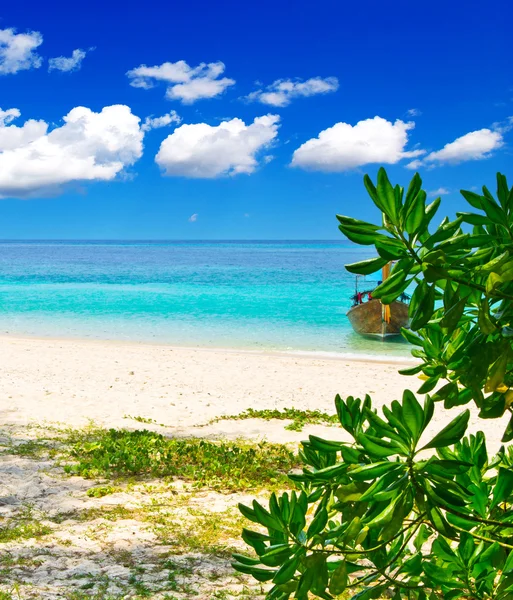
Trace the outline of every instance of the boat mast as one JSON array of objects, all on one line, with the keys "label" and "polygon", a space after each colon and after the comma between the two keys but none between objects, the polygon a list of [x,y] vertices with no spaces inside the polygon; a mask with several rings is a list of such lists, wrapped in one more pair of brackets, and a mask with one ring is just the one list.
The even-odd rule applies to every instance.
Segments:
[{"label": "boat mast", "polygon": [[[382,304],[382,332],[383,338],[386,333],[387,326],[390,322],[391,318],[391,312],[390,305],[386,305]],[[391,264],[389,261],[382,269],[382,280],[384,281],[389,278],[391,268]]]}]

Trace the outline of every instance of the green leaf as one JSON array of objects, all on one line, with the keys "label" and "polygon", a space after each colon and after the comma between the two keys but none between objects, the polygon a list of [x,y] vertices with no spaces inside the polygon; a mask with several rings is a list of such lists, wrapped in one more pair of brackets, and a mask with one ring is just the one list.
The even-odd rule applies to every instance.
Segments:
[{"label": "green leaf", "polygon": [[423,347],[424,341],[419,335],[408,329],[402,327],[401,332],[402,335],[410,344],[419,346]]},{"label": "green leaf", "polygon": [[395,192],[389,180],[385,170],[382,166],[378,171],[377,184],[377,194],[379,201],[378,207],[388,216],[393,224],[397,224],[399,209],[399,207]]},{"label": "green leaf", "polygon": [[366,481],[380,477],[389,472],[400,469],[404,469],[404,465],[400,463],[388,461],[382,461],[361,466],[348,470],[348,476],[357,481]]},{"label": "green leaf", "polygon": [[[428,236],[427,229],[430,223],[438,210],[442,198],[438,197],[426,207],[424,220],[421,227],[422,230],[426,230],[424,235]],[[426,239],[423,236],[422,239]]]},{"label": "green leaf", "polygon": [[435,530],[437,531],[447,538],[451,539],[455,539],[458,535],[456,531],[448,522],[441,511],[437,506],[430,506],[427,511],[430,520]]},{"label": "green leaf", "polygon": [[329,592],[334,595],[339,595],[343,593],[347,587],[348,581],[347,565],[345,560],[340,563],[331,576],[329,586]]},{"label": "green leaf", "polygon": [[282,584],[286,583],[293,578],[298,567],[301,555],[295,554],[286,560],[281,566],[274,576],[273,583],[278,584]]},{"label": "green leaf", "polygon": [[373,297],[379,299],[383,296],[393,296],[397,297],[405,290],[408,285],[406,278],[407,276],[405,272],[396,272],[378,286],[372,293]]},{"label": "green leaf", "polygon": [[464,312],[465,307],[467,303],[467,298],[461,298],[446,311],[440,323],[441,327],[448,330],[448,331],[452,331],[458,324]]},{"label": "green leaf", "polygon": [[336,441],[326,440],[317,436],[311,435],[309,437],[309,441],[312,447],[316,450],[323,452],[337,452],[341,450],[346,444],[344,442]]},{"label": "green leaf", "polygon": [[325,527],[327,523],[328,519],[328,514],[326,509],[323,506],[316,514],[307,531],[307,536],[309,540],[315,535],[321,532]]},{"label": "green leaf", "polygon": [[254,577],[258,581],[263,582],[270,581],[276,575],[276,570],[266,569],[261,567],[248,565],[236,562],[232,563],[232,567],[236,570],[245,574],[248,574]]},{"label": "green leaf", "polygon": [[492,271],[488,277],[485,286],[487,295],[492,295],[495,289],[503,283],[503,281],[500,275]]},{"label": "green leaf", "polygon": [[368,175],[364,175],[364,184],[369,195],[376,206],[383,212],[383,208],[379,199],[377,191],[372,181]]},{"label": "green leaf", "polygon": [[250,557],[237,553],[233,553],[232,556],[237,562],[247,565],[256,565],[260,563],[260,560],[257,558]]},{"label": "green leaf", "polygon": [[299,600],[307,600],[309,592],[312,586],[315,576],[315,572],[314,568],[308,568],[300,577],[298,585],[295,596]]},{"label": "green leaf", "polygon": [[377,238],[374,243],[379,256],[389,261],[392,261],[401,259],[407,255],[407,251],[402,242],[390,237],[382,236]]},{"label": "green leaf", "polygon": [[513,491],[513,470],[509,468],[500,467],[493,493],[491,505],[492,509],[502,502],[507,502],[511,505],[511,495]]},{"label": "green leaf", "polygon": [[450,584],[452,588],[456,582],[452,571],[429,562],[423,562],[423,569],[427,576],[434,582],[439,585],[446,585]]},{"label": "green leaf", "polygon": [[360,434],[358,437],[358,441],[369,454],[382,458],[402,453],[396,445],[384,440],[381,440],[372,436]]},{"label": "green leaf", "polygon": [[368,275],[373,273],[384,267],[389,261],[380,257],[377,257],[345,265],[346,270],[354,274]]},{"label": "green leaf", "polygon": [[494,223],[500,225],[507,225],[507,220],[503,210],[498,206],[496,202],[484,197],[482,197],[481,201],[482,207],[489,219]]},{"label": "green leaf", "polygon": [[287,544],[278,544],[267,549],[265,553],[261,555],[260,559],[262,564],[269,567],[276,567],[283,564],[290,556],[294,550]]},{"label": "green leaf", "polygon": [[408,234],[413,235],[417,233],[421,229],[425,216],[425,206],[427,195],[424,190],[420,190],[417,195],[407,213],[405,224],[405,229]]},{"label": "green leaf", "polygon": [[385,509],[370,521],[366,524],[370,529],[384,526],[385,525],[390,522],[394,514],[395,508],[400,499],[403,497],[404,493],[399,490],[397,496],[390,502],[388,504]]},{"label": "green leaf", "polygon": [[470,415],[470,411],[468,409],[459,415],[454,419],[443,429],[426,445],[421,449],[438,448],[452,445],[458,442],[463,436],[467,428]]},{"label": "green leaf", "polygon": [[424,416],[424,412],[420,404],[413,393],[409,390],[405,390],[403,394],[403,414],[405,423],[411,432],[415,443],[417,442],[423,429]]},{"label": "green leaf", "polygon": [[358,227],[353,227],[349,226],[339,225],[339,230],[351,241],[357,244],[362,245],[374,245],[376,241],[381,234]]},{"label": "green leaf", "polygon": [[490,315],[489,304],[488,300],[485,298],[483,298],[480,303],[478,315],[478,324],[481,331],[486,335],[494,333],[497,329]]},{"label": "green leaf", "polygon": [[360,228],[371,231],[375,232],[382,228],[378,226],[371,223],[350,217],[342,215],[336,215],[337,219],[341,225],[350,227],[355,228]]},{"label": "green leaf", "polygon": [[417,287],[412,297],[412,300],[410,304],[410,313],[411,319],[410,328],[413,330],[418,330],[424,327],[431,319],[434,311],[435,299],[435,288],[433,285],[429,285],[423,280]]},{"label": "green leaf", "polygon": [[465,212],[457,212],[457,216],[462,218],[463,222],[473,225],[486,225],[490,222],[487,217],[473,213]]},{"label": "green leaf", "polygon": [[253,509],[257,518],[259,523],[263,525],[269,529],[273,529],[279,531],[283,530],[283,526],[278,519],[273,516],[267,511],[255,500],[253,502]]},{"label": "green leaf", "polygon": [[398,372],[402,375],[408,376],[412,376],[417,374],[421,372],[422,370],[422,365],[417,365],[417,366],[399,370]]},{"label": "green leaf", "polygon": [[482,200],[484,197],[480,195],[470,191],[460,190],[461,195],[463,196],[472,207],[478,209],[482,210]]},{"label": "green leaf", "polygon": [[419,395],[420,394],[426,394],[433,390],[436,386],[440,380],[441,376],[439,373],[438,375],[432,376],[427,378],[418,390]]}]

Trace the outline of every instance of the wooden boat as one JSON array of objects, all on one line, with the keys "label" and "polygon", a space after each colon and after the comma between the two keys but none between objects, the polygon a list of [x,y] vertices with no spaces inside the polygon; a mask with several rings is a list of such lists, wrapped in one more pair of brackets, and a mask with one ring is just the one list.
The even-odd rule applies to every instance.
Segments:
[{"label": "wooden boat", "polygon": [[[400,335],[402,327],[407,327],[409,321],[408,312],[408,296],[404,293],[401,299],[396,301],[389,305],[383,305],[380,300],[372,299],[372,289],[368,290],[359,291],[357,278],[356,287],[356,292],[353,298],[355,303],[347,313],[347,316],[355,332],[361,335],[370,336],[377,336],[383,339],[389,336]],[[390,270],[390,265],[386,265],[383,270],[382,276],[384,281],[389,276]]]}]

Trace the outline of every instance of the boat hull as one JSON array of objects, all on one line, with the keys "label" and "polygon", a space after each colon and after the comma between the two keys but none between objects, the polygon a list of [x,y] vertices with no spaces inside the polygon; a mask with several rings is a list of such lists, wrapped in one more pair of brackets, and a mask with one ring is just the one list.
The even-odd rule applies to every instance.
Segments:
[{"label": "boat hull", "polygon": [[384,337],[400,335],[401,328],[407,326],[409,321],[408,312],[408,305],[402,302],[396,301],[390,304],[390,322],[386,323],[383,319],[383,306],[379,300],[375,299],[354,306],[348,311],[347,316],[355,332],[361,335]]}]

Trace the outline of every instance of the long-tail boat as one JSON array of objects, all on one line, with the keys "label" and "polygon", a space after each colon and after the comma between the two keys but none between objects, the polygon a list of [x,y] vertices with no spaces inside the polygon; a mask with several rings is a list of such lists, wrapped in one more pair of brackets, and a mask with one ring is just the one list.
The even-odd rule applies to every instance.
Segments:
[{"label": "long-tail boat", "polygon": [[[384,339],[390,336],[400,335],[402,327],[406,327],[409,321],[408,312],[409,295],[403,293],[400,298],[389,305],[382,304],[380,300],[372,298],[372,292],[379,283],[370,289],[359,289],[359,280],[357,276],[355,293],[353,297],[353,305],[346,314],[355,332],[361,335],[378,337]],[[382,268],[382,280],[387,279],[390,273],[390,263]]]}]

